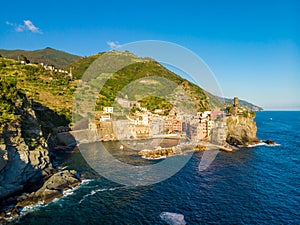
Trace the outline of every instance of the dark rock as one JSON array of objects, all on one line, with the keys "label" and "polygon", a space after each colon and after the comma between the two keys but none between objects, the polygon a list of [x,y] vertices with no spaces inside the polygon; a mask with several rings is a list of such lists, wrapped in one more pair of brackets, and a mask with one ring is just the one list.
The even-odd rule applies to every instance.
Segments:
[{"label": "dark rock", "polygon": [[24,207],[24,206],[37,204],[38,202],[42,202],[46,204],[52,201],[56,198],[59,198],[63,196],[63,191],[74,188],[75,187],[79,185],[81,181],[79,177],[76,172],[77,171],[71,170],[66,170],[57,173],[51,176],[43,185],[40,189],[35,192],[28,194],[23,195],[17,199],[18,202],[16,206],[20,207]]},{"label": "dark rock", "polygon": [[231,137],[233,136],[227,138],[227,143],[231,145],[238,146],[239,145],[243,145],[244,144],[241,139],[240,139],[236,137]]},{"label": "dark rock", "polygon": [[51,202],[56,198],[61,198],[63,195],[61,191],[57,190],[51,190],[48,189],[44,190],[44,191],[41,197],[42,197],[43,202],[46,204]]},{"label": "dark rock", "polygon": [[270,140],[263,141],[267,144],[270,145],[275,145],[276,143],[274,141]]}]

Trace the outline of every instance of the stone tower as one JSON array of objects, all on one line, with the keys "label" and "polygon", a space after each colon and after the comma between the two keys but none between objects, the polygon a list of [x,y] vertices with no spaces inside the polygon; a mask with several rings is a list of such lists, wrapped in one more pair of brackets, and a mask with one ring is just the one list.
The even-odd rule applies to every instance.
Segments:
[{"label": "stone tower", "polygon": [[233,106],[236,107],[240,106],[239,105],[238,101],[238,97],[234,97],[234,102]]}]

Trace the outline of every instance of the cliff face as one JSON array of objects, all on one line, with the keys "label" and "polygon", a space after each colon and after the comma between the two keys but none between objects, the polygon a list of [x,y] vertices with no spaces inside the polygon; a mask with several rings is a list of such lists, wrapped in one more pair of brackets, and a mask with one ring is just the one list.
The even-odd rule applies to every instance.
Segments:
[{"label": "cliff face", "polygon": [[42,137],[41,127],[35,115],[35,112],[29,108],[23,109],[22,118],[23,123],[19,122],[9,125],[4,130],[2,136],[4,140],[4,144],[6,153],[5,167],[0,172],[0,199],[2,199],[12,195],[17,192],[21,191],[25,188],[37,183],[54,172],[48,153],[47,144],[43,136]]},{"label": "cliff face", "polygon": [[259,142],[259,140],[256,135],[257,129],[256,124],[253,119],[255,118],[249,114],[247,115],[232,115],[228,117],[227,118],[226,122],[228,131],[227,132],[227,136],[226,140],[229,144],[234,145],[245,145],[254,144]]},{"label": "cliff face", "polygon": [[[17,217],[20,216],[20,210],[25,206],[35,204],[39,202],[49,203],[54,199],[62,196],[64,191],[79,185],[81,181],[79,176],[76,171],[71,171],[67,170],[59,171],[53,167],[50,158],[47,144],[42,131],[43,124],[49,125],[50,121],[41,119],[37,112],[33,110],[33,106],[27,102],[17,109],[19,115],[21,115],[20,119],[4,126],[3,131],[0,135],[0,156],[1,160],[0,171],[0,224]],[[48,114],[45,108],[39,107],[39,110],[44,110],[42,114]]]}]

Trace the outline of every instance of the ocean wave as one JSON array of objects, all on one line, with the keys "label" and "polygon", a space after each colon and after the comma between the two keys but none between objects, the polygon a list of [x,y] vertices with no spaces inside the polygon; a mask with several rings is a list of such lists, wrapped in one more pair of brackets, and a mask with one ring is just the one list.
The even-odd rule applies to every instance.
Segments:
[{"label": "ocean wave", "polygon": [[86,179],[81,181],[81,185],[85,185],[91,183],[89,182],[94,181],[94,179]]},{"label": "ocean wave", "polygon": [[28,214],[28,213],[36,211],[40,209],[41,208],[45,207],[49,204],[51,203],[45,204],[42,202],[38,202],[37,204],[26,206],[23,208],[22,209],[20,213],[20,217],[18,217],[18,219]]},{"label": "ocean wave", "polygon": [[[85,185],[89,184],[94,179],[89,179],[85,180],[82,180],[80,184],[77,187],[63,191],[63,197],[59,198],[56,198],[51,202],[47,204],[46,204],[42,202],[38,202],[37,204],[26,206],[23,208],[22,209],[20,213],[20,218],[31,212],[33,212],[45,207],[47,207],[49,204],[58,202],[60,200],[68,196],[73,195],[75,191]],[[61,204],[60,205],[61,207]]]},{"label": "ocean wave", "polygon": [[81,204],[87,197],[92,196],[99,192],[110,191],[112,191],[123,188],[121,187],[114,187],[110,188],[102,188],[94,190],[93,190],[89,193],[83,196],[81,200],[80,199],[79,204]]},{"label": "ocean wave", "polygon": [[[70,189],[69,189],[65,191],[63,191],[62,195],[63,193],[63,196],[62,198],[69,196],[74,194],[74,193],[80,186],[79,184],[77,187]],[[53,201],[52,201],[53,203],[56,199]],[[58,200],[61,199],[60,197]]]},{"label": "ocean wave", "polygon": [[[245,146],[248,147],[252,147],[265,146],[272,147],[281,146],[281,145],[276,143],[274,144],[268,144],[264,142],[259,142],[261,143]],[[243,147],[242,145],[241,147]]]},{"label": "ocean wave", "polygon": [[80,184],[80,185],[77,186],[71,189],[65,190],[67,191],[63,191],[63,197],[58,199],[55,199],[51,202],[58,201],[60,199],[61,199],[68,196],[73,195],[76,190],[88,184],[92,181],[94,180],[92,179],[85,179],[87,180],[82,180]]},{"label": "ocean wave", "polygon": [[160,214],[160,218],[166,222],[167,224],[172,225],[186,225],[186,221],[184,219],[184,215],[182,214],[167,212],[163,212]]}]

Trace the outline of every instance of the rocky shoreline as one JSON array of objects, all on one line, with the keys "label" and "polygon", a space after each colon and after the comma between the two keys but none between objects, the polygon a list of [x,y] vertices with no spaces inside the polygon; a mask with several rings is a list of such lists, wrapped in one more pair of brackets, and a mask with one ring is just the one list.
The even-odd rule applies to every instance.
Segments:
[{"label": "rocky shoreline", "polygon": [[234,149],[229,145],[218,145],[205,142],[191,143],[192,142],[188,143],[181,144],[171,147],[163,148],[159,146],[158,148],[154,149],[147,149],[141,150],[138,154],[142,157],[146,159],[152,159],[150,160],[165,158],[171,156],[182,155],[191,152],[204,151],[210,149],[215,149],[224,151],[229,152],[230,152]]},{"label": "rocky shoreline", "polygon": [[21,215],[22,209],[27,206],[34,205],[39,203],[46,204],[54,200],[63,196],[63,192],[80,185],[81,181],[80,174],[73,170],[66,170],[60,171],[52,165],[51,153],[48,144],[50,140],[45,140],[41,126],[41,122],[38,118],[35,111],[30,107],[25,107],[20,109],[20,113],[22,117],[21,121],[5,126],[0,136],[1,145],[0,150],[2,162],[0,168],[0,224],[4,224],[17,218]]},{"label": "rocky shoreline", "polygon": [[231,152],[234,150],[232,149],[237,149],[240,147],[252,147],[264,144],[268,146],[275,146],[278,144],[271,140],[262,141],[260,140],[257,141],[249,142],[245,143],[242,145],[232,146],[228,144],[222,146],[208,143],[203,143],[195,145],[196,144],[191,144],[179,145],[165,148],[159,147],[155,149],[144,149],[140,151],[139,151],[138,155],[146,159],[153,160],[161,159],[172,156],[176,156],[185,154],[191,152],[204,151],[214,149],[223,151],[227,152]]},{"label": "rocky shoreline", "polygon": [[45,182],[41,188],[34,192],[29,193],[25,193],[19,196],[11,197],[1,202],[2,210],[0,214],[0,223],[3,223],[11,221],[21,216],[22,210],[24,207],[29,206],[40,204],[47,204],[59,198],[63,197],[63,193],[67,190],[73,189],[74,188],[81,184],[81,180],[79,175],[76,171],[72,170],[64,170],[54,174],[47,180]]}]

